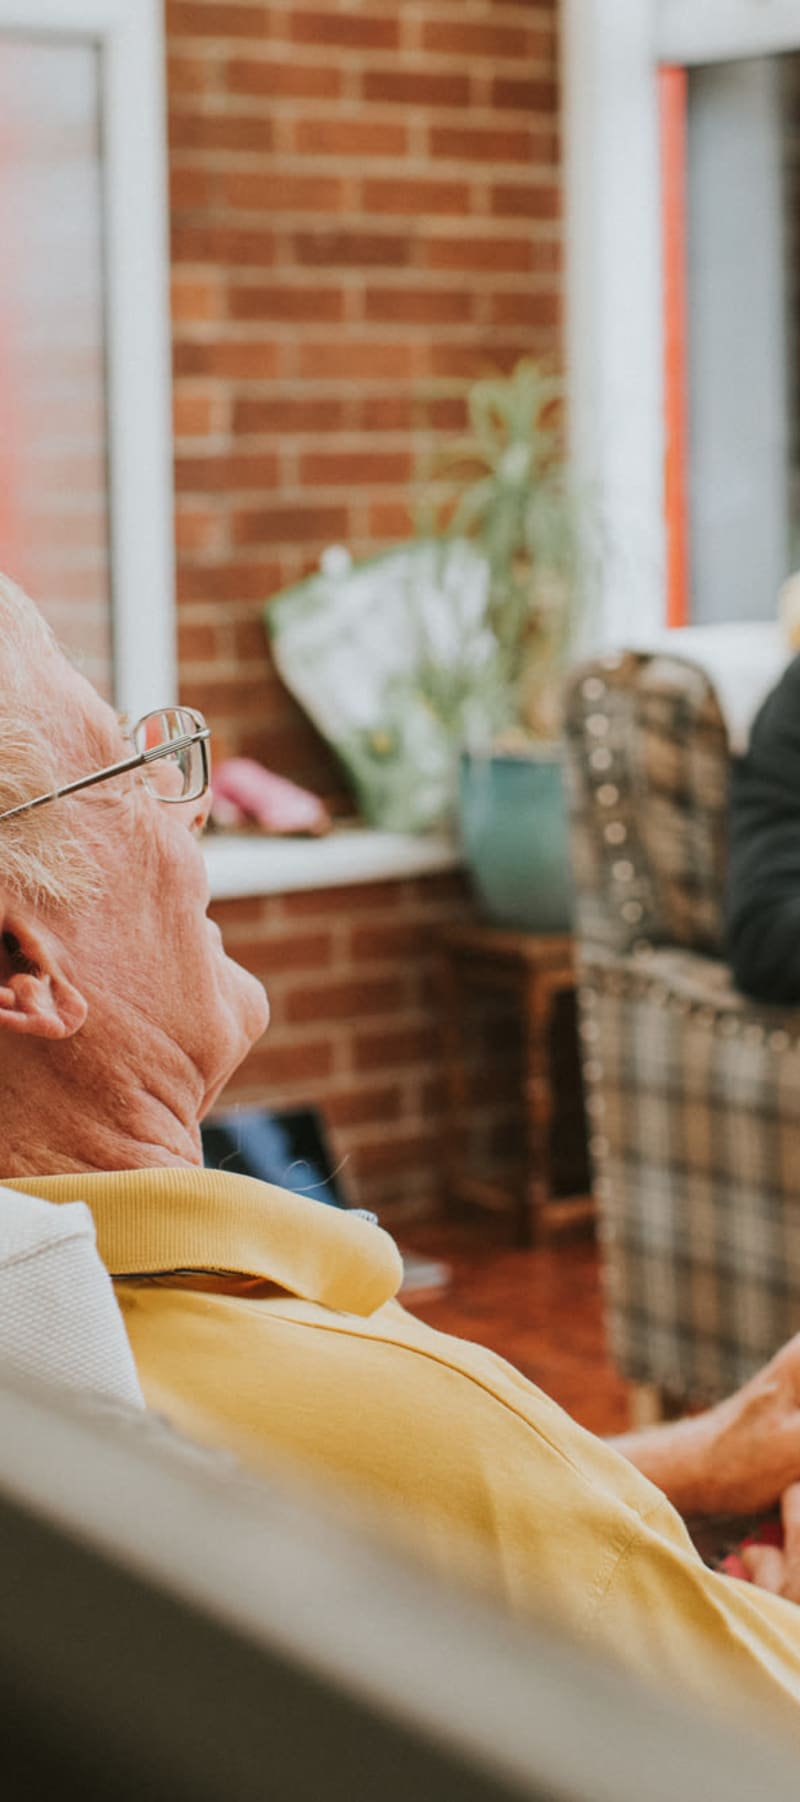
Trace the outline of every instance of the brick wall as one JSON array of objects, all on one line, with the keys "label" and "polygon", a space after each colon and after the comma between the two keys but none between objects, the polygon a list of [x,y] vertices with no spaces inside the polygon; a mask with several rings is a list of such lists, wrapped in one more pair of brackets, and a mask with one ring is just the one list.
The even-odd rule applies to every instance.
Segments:
[{"label": "brick wall", "polygon": [[556,0],[269,0],[166,0],[171,166],[177,517],[181,665],[185,693],[208,712],[220,741],[328,792],[341,786],[332,764],[270,670],[260,619],[264,600],[313,566],[326,543],[344,540],[358,555],[408,534],[411,473],[416,453],[462,422],[464,380],[512,364],[523,352],[558,354],[561,314]]},{"label": "brick wall", "polygon": [[225,1103],[270,1101],[276,1105],[313,1103],[321,1108],[347,1188],[358,1204],[377,1208],[385,1220],[430,1211],[437,1201],[443,1084],[434,983],[435,934],[443,922],[469,914],[470,906],[461,877],[442,875],[219,903],[213,910],[230,952],[264,980],[271,1004],[271,1026],[225,1093]]},{"label": "brick wall", "polygon": [[[264,601],[314,566],[324,545],[340,540],[362,555],[408,535],[412,469],[419,453],[464,423],[464,385],[477,375],[508,368],[524,353],[559,355],[561,314],[556,3],[545,0],[166,0],[171,162],[177,533],[181,678],[184,695],[208,712],[219,751],[242,750],[346,805],[336,767],[271,670],[261,623]],[[269,1035],[244,1066],[226,1098],[321,1104],[357,1200],[391,1215],[431,1207],[436,1191],[443,1083],[430,972],[436,926],[471,908],[461,879],[439,877],[224,904],[215,911],[232,951],[266,980],[274,1013]]]}]

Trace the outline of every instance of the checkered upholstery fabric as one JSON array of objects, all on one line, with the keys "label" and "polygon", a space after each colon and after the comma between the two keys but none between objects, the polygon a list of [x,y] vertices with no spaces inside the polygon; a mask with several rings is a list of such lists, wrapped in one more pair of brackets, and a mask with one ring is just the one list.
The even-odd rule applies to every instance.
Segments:
[{"label": "checkered upholstery fabric", "polygon": [[736,992],[721,954],[721,906],[724,877],[729,754],[724,726],[709,679],[691,664],[671,657],[632,654],[583,666],[567,696],[567,759],[573,830],[584,1073],[591,1126],[590,1149],[600,1210],[608,1323],[614,1356],[625,1375],[685,1398],[709,1399],[727,1392],[760,1365],[800,1324],[800,1011],[757,1006]]}]

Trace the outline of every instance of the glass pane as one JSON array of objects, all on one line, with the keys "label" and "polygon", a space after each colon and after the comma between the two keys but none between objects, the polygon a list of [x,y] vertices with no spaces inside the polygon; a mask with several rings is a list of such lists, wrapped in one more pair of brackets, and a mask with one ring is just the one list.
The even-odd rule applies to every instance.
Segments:
[{"label": "glass pane", "polygon": [[688,350],[690,613],[694,621],[776,618],[778,588],[800,557],[800,54],[789,54],[706,66],[690,71],[687,138]]},{"label": "glass pane", "polygon": [[64,644],[108,696],[112,688],[111,597],[106,450],[99,51],[89,44],[37,43],[0,35],[0,536],[0,567],[32,592]]}]

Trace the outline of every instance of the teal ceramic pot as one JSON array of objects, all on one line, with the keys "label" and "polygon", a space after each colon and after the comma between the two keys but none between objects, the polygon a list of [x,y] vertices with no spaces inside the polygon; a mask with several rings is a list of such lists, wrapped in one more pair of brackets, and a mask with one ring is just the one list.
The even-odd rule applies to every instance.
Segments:
[{"label": "teal ceramic pot", "polygon": [[568,842],[567,812],[560,747],[543,746],[522,754],[462,753],[459,774],[459,825],[465,859],[482,911],[498,926],[550,933],[570,931],[572,923],[572,888]]}]

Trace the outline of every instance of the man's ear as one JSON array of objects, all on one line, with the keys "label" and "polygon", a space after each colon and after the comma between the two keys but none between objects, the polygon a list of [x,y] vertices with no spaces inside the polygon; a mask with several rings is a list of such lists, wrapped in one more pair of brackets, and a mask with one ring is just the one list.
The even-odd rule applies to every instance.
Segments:
[{"label": "man's ear", "polygon": [[39,922],[15,910],[5,909],[0,901],[0,1032],[9,1031],[50,1040],[61,1040],[73,1036],[83,1025],[88,1013],[88,1002],[66,975],[61,948],[53,934]]}]

